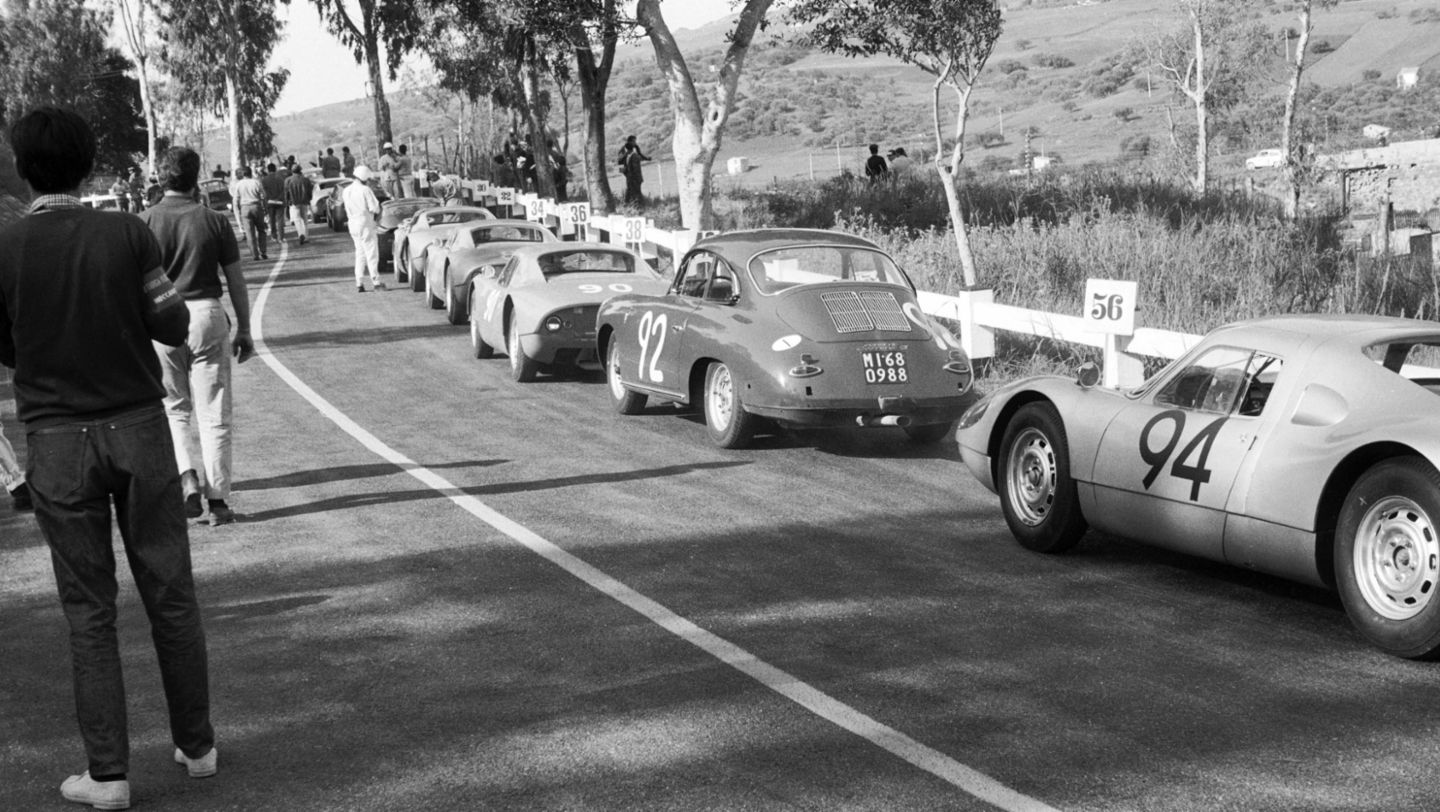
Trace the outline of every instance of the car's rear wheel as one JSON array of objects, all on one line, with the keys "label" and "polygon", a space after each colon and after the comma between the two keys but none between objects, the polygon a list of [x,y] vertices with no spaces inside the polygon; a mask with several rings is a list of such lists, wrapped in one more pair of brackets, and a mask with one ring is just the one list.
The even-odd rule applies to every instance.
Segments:
[{"label": "car's rear wheel", "polygon": [[753,436],[758,421],[757,417],[745,411],[740,391],[740,384],[734,377],[726,364],[719,362],[712,362],[707,370],[703,394],[703,406],[708,435],[718,447],[730,449],[741,448],[748,444]]},{"label": "car's rear wheel", "polygon": [[475,309],[474,309],[473,295],[469,311],[471,315],[470,324],[470,338],[474,357],[478,359],[487,359],[493,357],[494,347],[488,344],[481,335],[478,320],[474,318]]},{"label": "car's rear wheel", "polygon": [[1061,420],[1054,407],[1047,403],[1032,403],[1021,407],[1006,427],[999,454],[998,489],[1004,516],[1013,535],[1023,547],[1037,552],[1058,553],[1072,548],[1088,529],[1079,506],[1076,484],[1071,476],[1067,437]]},{"label": "car's rear wheel", "polygon": [[[438,310],[444,307],[444,301],[435,293],[433,285],[427,273],[425,285],[425,300],[431,310]],[[442,276],[442,284],[448,284],[448,281]]]},{"label": "car's rear wheel", "polygon": [[395,280],[397,285],[402,284],[408,281],[408,242],[402,243],[392,262]]},{"label": "car's rear wheel", "polygon": [[423,272],[423,265],[419,268],[409,265],[409,284],[412,292],[420,292],[424,290],[426,285],[426,273]]},{"label": "car's rear wheel", "polygon": [[1334,548],[1334,565],[1338,590],[1351,622],[1368,642],[1392,655],[1413,659],[1437,659],[1440,649],[1440,555],[1440,472],[1419,457],[1402,457],[1383,461],[1362,474],[1350,491],[1339,515]]},{"label": "car's rear wheel", "polygon": [[607,349],[606,368],[607,382],[611,398],[617,412],[623,415],[633,415],[641,413],[645,407],[648,397],[644,394],[633,392],[624,386],[621,372],[619,354],[619,341],[612,336]]},{"label": "car's rear wheel", "polygon": [[538,373],[539,364],[527,356],[520,340],[519,320],[512,315],[508,320],[507,329],[507,353],[509,358],[512,377],[516,382],[527,383],[533,381]]},{"label": "car's rear wheel", "polygon": [[447,278],[444,294],[444,304],[448,322],[453,325],[461,325],[467,321],[468,309],[461,298],[455,294],[454,288]]},{"label": "car's rear wheel", "polygon": [[927,445],[937,443],[947,437],[954,425],[953,421],[937,424],[906,425],[903,429],[910,441],[917,444]]}]

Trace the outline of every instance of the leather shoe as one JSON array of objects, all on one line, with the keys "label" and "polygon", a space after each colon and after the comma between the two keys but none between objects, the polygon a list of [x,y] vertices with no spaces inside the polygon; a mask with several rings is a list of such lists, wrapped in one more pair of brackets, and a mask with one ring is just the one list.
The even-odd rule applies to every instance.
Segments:
[{"label": "leather shoe", "polygon": [[60,787],[62,796],[68,801],[91,805],[94,809],[107,810],[122,810],[130,808],[130,789],[128,780],[123,780],[108,782],[99,782],[89,777],[88,770],[81,774],[68,777]]},{"label": "leather shoe", "polygon": [[177,747],[174,753],[174,759],[177,764],[183,764],[191,778],[201,778],[213,776],[218,772],[218,750],[212,746],[209,752],[198,758],[189,758]]},{"label": "leather shoe", "polygon": [[235,515],[233,511],[224,500],[218,499],[209,499],[210,521],[211,526],[216,526],[235,522]]},{"label": "leather shoe", "polygon": [[199,518],[203,512],[198,476],[194,469],[184,471],[181,475],[181,481],[184,498],[185,513],[188,519]]},{"label": "leather shoe", "polygon": [[33,502],[27,483],[22,482],[10,491],[13,509],[17,512],[31,511],[34,509]]}]

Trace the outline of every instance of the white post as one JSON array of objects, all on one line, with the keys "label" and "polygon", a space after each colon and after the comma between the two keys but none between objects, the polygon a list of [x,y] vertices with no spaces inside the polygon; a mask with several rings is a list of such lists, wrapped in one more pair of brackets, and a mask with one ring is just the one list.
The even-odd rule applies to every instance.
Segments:
[{"label": "white post", "polygon": [[958,293],[957,316],[961,322],[961,335],[960,339],[962,347],[971,360],[992,358],[995,353],[995,332],[993,328],[979,323],[976,317],[976,308],[994,304],[994,290],[983,290],[963,290]]}]

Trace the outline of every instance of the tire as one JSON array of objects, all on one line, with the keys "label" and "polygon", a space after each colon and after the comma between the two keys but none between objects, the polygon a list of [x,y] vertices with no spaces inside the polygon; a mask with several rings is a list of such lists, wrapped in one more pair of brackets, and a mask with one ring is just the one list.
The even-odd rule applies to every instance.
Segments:
[{"label": "tire", "polygon": [[1363,473],[1350,490],[1339,516],[1334,547],[1336,586],[1350,620],[1365,640],[1389,654],[1410,659],[1440,659],[1440,599],[1436,595],[1440,580],[1440,472],[1419,457],[1400,457],[1382,461]]},{"label": "tire", "polygon": [[1017,541],[1026,549],[1043,553],[1059,553],[1071,549],[1089,529],[1079,507],[1076,485],[1070,474],[1068,442],[1062,421],[1053,406],[1047,403],[1032,403],[1021,407],[1006,427],[1000,449],[996,481],[1006,522]]},{"label": "tire", "polygon": [[400,247],[399,251],[392,260],[394,276],[397,286],[408,281],[408,243],[404,243]]},{"label": "tire", "polygon": [[493,357],[494,353],[494,347],[485,342],[480,334],[478,322],[473,317],[474,312],[473,301],[469,310],[472,315],[470,322],[470,335],[473,354],[476,359],[488,359]]},{"label": "tire", "polygon": [[413,269],[410,269],[409,276],[409,284],[411,292],[420,292],[425,289],[426,281],[426,274],[414,271]]},{"label": "tire", "polygon": [[511,316],[507,321],[507,352],[510,362],[511,375],[514,380],[521,383],[533,382],[538,372],[539,364],[527,356],[520,342],[518,320]]},{"label": "tire", "polygon": [[446,312],[447,321],[452,325],[464,325],[468,319],[468,309],[464,303],[455,293],[454,288],[447,279],[444,295],[444,308]]},{"label": "tire", "polygon": [[910,442],[922,445],[930,445],[938,443],[946,438],[954,427],[954,422],[936,424],[910,425],[903,428]]},{"label": "tire", "polygon": [[702,399],[707,431],[713,443],[720,448],[731,449],[743,448],[750,442],[758,423],[757,417],[745,411],[739,383],[734,379],[727,365],[720,362],[712,362],[706,372]]},{"label": "tire", "polygon": [[635,415],[642,413],[647,401],[647,395],[631,391],[624,386],[621,375],[619,359],[619,341],[612,336],[607,349],[605,368],[608,388],[613,405],[618,413],[624,415]]},{"label": "tire", "polygon": [[[425,284],[425,300],[431,310],[438,310],[444,308],[444,301],[434,293],[433,286],[427,273]],[[442,284],[448,284],[448,283],[442,276]]]}]

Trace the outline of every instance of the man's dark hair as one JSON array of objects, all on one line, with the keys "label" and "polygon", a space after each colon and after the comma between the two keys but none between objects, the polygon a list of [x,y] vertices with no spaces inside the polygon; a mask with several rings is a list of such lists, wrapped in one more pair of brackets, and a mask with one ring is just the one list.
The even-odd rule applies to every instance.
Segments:
[{"label": "man's dark hair", "polygon": [[274,173],[277,169],[276,164],[272,163],[268,163],[266,167],[266,171],[270,173]]},{"label": "man's dark hair", "polygon": [[188,193],[195,190],[200,169],[200,157],[195,151],[187,147],[179,146],[169,148],[162,154],[159,164],[159,171],[165,190]]},{"label": "man's dark hair", "polygon": [[92,173],[97,146],[95,135],[86,121],[73,111],[54,107],[39,107],[28,112],[13,124],[10,130],[10,141],[18,174],[37,192],[47,194],[74,191]]},{"label": "man's dark hair", "polygon": [[248,179],[252,177],[252,169],[248,166],[242,166],[238,171],[241,178]]},{"label": "man's dark hair", "polygon": [[349,147],[347,146],[342,146],[342,152],[349,153],[350,151]]},{"label": "man's dark hair", "polygon": [[334,152],[333,146],[332,148],[327,148],[326,153],[333,156]]},{"label": "man's dark hair", "polygon": [[873,143],[869,145],[869,150],[871,154],[878,154],[879,145]]}]

